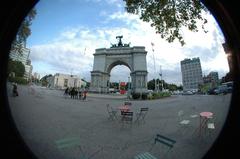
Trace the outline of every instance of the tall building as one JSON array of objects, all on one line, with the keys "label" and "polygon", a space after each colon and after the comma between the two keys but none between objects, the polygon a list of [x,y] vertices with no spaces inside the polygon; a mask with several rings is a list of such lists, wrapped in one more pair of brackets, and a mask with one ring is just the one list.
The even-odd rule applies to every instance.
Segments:
[{"label": "tall building", "polygon": [[213,88],[219,85],[219,79],[218,72],[212,72],[214,71],[211,72],[206,76],[203,77],[203,83],[206,84],[210,84],[210,87]]},{"label": "tall building", "polygon": [[31,60],[29,59],[28,59],[26,64],[24,64],[25,68],[24,78],[28,80],[30,80],[32,75],[32,72],[33,68],[31,64]]},{"label": "tall building", "polygon": [[30,49],[23,47],[22,49],[22,53],[21,54],[17,52],[13,51],[10,52],[10,58],[14,61],[19,61],[23,63],[24,65],[27,64],[27,60],[29,59],[30,51]]},{"label": "tall building", "polygon": [[29,49],[25,47],[22,48],[22,52],[21,54],[17,52],[11,51],[10,54],[10,58],[14,61],[19,61],[24,65],[25,69],[24,77],[26,80],[30,80],[31,78],[32,71],[33,67],[31,64],[31,62],[29,58],[30,53],[30,49]]},{"label": "tall building", "polygon": [[219,80],[218,72],[212,72],[214,71],[210,72],[208,76],[211,78],[211,82],[218,84]]},{"label": "tall building", "polygon": [[183,90],[197,91],[199,89],[199,85],[203,84],[202,70],[201,67],[200,59],[197,57],[198,58],[189,59],[185,59],[179,63],[181,63],[182,80],[183,86]]}]

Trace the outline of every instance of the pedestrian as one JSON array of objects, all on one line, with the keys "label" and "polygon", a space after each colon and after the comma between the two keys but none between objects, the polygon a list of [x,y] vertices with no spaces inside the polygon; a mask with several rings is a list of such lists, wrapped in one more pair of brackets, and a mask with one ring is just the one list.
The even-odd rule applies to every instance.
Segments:
[{"label": "pedestrian", "polygon": [[85,89],[83,92],[83,100],[86,100],[87,92]]},{"label": "pedestrian", "polygon": [[64,95],[65,98],[68,97],[69,93],[69,89],[68,86],[65,90]]},{"label": "pedestrian", "polygon": [[17,88],[17,84],[15,83],[13,83],[13,88],[12,92],[14,97],[19,96]]},{"label": "pedestrian", "polygon": [[70,95],[72,99],[74,99],[75,89],[73,86],[70,92]]},{"label": "pedestrian", "polygon": [[78,93],[79,97],[80,101],[81,100],[82,94],[82,92],[80,88]]}]

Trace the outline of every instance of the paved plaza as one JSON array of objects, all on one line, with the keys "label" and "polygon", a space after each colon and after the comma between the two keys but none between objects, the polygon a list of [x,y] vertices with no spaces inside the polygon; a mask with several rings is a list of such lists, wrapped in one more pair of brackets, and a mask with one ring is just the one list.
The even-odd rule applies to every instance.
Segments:
[{"label": "paved plaza", "polygon": [[[62,91],[58,90],[52,90],[42,87],[34,86],[34,92],[27,86],[18,86],[19,93],[19,97],[12,97],[9,90],[9,101],[11,110],[18,129],[29,147],[41,159],[79,159],[83,158],[102,159],[132,159],[138,154],[144,152],[149,152],[156,157],[160,159],[166,158],[173,159],[200,159],[211,146],[223,126],[227,113],[230,101],[231,95],[181,95],[155,100],[130,100],[132,103],[131,109],[134,113],[134,121],[136,118],[136,114],[142,106],[150,108],[143,123],[122,124],[119,120],[109,120],[106,105],[107,103],[116,110],[127,100],[126,96],[112,95],[88,94],[87,101],[82,101],[77,99],[65,98]],[[215,129],[207,131],[199,137],[199,112],[208,111],[213,112],[214,116]],[[169,152],[167,146],[159,143],[154,144],[154,139],[157,133],[177,141],[174,146]],[[184,127],[179,124],[181,118],[190,120],[190,123]],[[120,109],[118,115],[120,118]],[[181,111],[181,117],[178,115]]]}]

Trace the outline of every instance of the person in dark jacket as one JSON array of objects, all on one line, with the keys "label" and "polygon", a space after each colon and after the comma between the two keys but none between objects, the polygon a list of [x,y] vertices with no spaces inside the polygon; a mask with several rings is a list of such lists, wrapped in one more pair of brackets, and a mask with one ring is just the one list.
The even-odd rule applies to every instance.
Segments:
[{"label": "person in dark jacket", "polygon": [[13,92],[12,92],[14,97],[17,96],[19,96],[17,88],[17,84],[15,83],[13,83]]}]

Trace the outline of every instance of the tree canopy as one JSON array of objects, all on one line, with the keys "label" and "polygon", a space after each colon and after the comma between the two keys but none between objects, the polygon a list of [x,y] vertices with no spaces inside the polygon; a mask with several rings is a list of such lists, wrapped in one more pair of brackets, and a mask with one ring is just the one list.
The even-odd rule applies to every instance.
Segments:
[{"label": "tree canopy", "polygon": [[16,36],[15,40],[13,41],[11,50],[20,54],[22,54],[23,49],[22,51],[24,45],[26,42],[27,38],[31,35],[31,31],[30,27],[32,23],[32,21],[35,17],[37,13],[35,8],[33,8],[29,13],[27,17],[25,18],[20,27]]},{"label": "tree canopy", "polygon": [[169,42],[173,42],[176,38],[180,42],[182,46],[185,44],[181,30],[182,27],[187,27],[190,31],[197,32],[198,30],[197,22],[199,19],[202,23],[202,29],[207,32],[204,27],[208,20],[204,18],[202,13],[207,11],[206,7],[198,0],[123,0],[127,3],[125,8],[128,13],[136,14],[140,14],[140,19],[146,22],[150,22],[152,27],[155,27],[156,33],[159,33],[163,39],[165,39]]},{"label": "tree canopy", "polygon": [[[163,85],[164,89],[167,89],[170,91],[181,90],[182,90],[182,86],[180,86],[182,85],[178,86],[175,84],[170,84],[166,82],[163,80],[161,81],[160,79],[156,79],[156,83],[160,85],[159,88],[161,90],[163,89],[162,86],[161,88],[162,84],[163,81]],[[147,85],[149,90],[154,90],[155,88],[155,79],[151,79],[153,80],[148,81]]]},{"label": "tree canopy", "polygon": [[40,80],[42,84],[42,86],[48,86],[48,82],[47,78],[52,77],[52,74],[48,74],[48,75],[43,76]]},{"label": "tree canopy", "polygon": [[8,74],[12,73],[13,72],[14,72],[16,77],[22,77],[24,76],[25,68],[23,64],[19,61],[14,61],[10,59],[8,65]]}]

